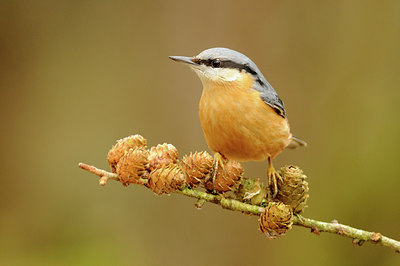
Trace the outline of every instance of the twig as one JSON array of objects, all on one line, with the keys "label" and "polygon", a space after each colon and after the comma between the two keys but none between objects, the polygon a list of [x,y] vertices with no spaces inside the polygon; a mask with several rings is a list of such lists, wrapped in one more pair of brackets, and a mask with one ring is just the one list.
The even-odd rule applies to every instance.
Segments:
[{"label": "twig", "polygon": [[237,200],[225,198],[223,196],[210,194],[205,192],[188,188],[184,188],[175,192],[191,197],[203,200],[220,205],[224,208],[234,211],[239,211],[251,214],[259,215],[264,212],[265,209],[262,207],[248,204],[241,202]]},{"label": "twig", "polygon": [[[389,248],[394,249],[396,253],[400,253],[400,242],[382,235],[380,233],[370,232],[345,225],[337,223],[337,221],[333,221],[330,223],[319,221],[304,217],[298,214],[293,216],[293,224],[311,229],[311,232],[318,235],[322,232],[334,233],[335,234],[347,237],[352,238],[354,244],[361,245],[366,242],[376,243]],[[234,211],[239,211],[248,214],[259,215],[265,211],[263,207],[249,204],[238,201],[238,200],[226,198],[221,195],[215,195],[205,192],[185,187],[175,192],[177,193],[198,199],[201,202],[209,202],[220,205],[224,208]],[[108,179],[119,180],[117,173],[111,173],[93,166],[82,163],[78,163],[80,168],[101,177],[99,181],[100,185],[105,185]],[[201,208],[202,203],[200,205]]]},{"label": "twig", "polygon": [[119,181],[118,175],[115,173],[111,173],[101,169],[99,169],[91,165],[88,165],[84,163],[79,163],[78,166],[82,169],[94,174],[100,177],[99,184],[102,186],[106,185],[107,181],[110,179],[114,180]]},{"label": "twig", "polygon": [[[400,242],[381,235],[380,233],[370,232],[355,228],[335,222],[336,221],[329,223],[306,218],[298,214],[294,216],[293,223],[295,225],[306,227],[311,229],[312,232],[318,235],[322,232],[332,233],[352,238],[354,244],[362,245],[364,242],[379,243],[379,244],[393,249],[398,253],[400,253]],[[185,188],[176,192],[187,196],[205,200],[209,202],[221,205],[224,208],[235,211],[239,211],[256,215],[259,215],[264,212],[264,208],[248,204],[232,199],[221,198],[220,196],[214,195],[204,192],[187,188]]]},{"label": "twig", "polygon": [[337,223],[337,220],[330,223],[319,221],[304,217],[300,215],[296,215],[298,216],[294,216],[294,224],[308,228],[310,228],[313,233],[319,234],[321,232],[325,232],[332,233],[348,237],[353,239],[353,244],[361,245],[365,242],[377,243],[383,246],[388,247],[394,249],[396,253],[400,253],[400,242],[382,235],[380,233],[370,232],[345,225]]}]

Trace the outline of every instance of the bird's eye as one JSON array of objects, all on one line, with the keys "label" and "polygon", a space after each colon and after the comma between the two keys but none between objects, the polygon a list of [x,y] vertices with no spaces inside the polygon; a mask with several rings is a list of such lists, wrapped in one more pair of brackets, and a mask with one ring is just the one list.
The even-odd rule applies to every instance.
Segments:
[{"label": "bird's eye", "polygon": [[216,68],[220,67],[221,63],[219,59],[214,59],[212,62],[212,67]]}]

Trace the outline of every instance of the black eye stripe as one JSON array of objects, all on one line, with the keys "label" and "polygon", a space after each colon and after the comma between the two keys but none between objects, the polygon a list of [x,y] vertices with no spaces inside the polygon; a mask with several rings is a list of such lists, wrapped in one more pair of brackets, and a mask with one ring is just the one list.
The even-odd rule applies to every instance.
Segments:
[{"label": "black eye stripe", "polygon": [[[258,73],[255,71],[250,67],[246,64],[241,64],[234,62],[230,60],[220,60],[219,68],[232,68],[240,70],[238,71],[244,70],[249,73],[253,75],[255,75]],[[200,64],[213,67],[213,63],[215,59],[205,59],[207,60],[201,59],[197,59],[195,62],[199,64]]]},{"label": "black eye stripe", "polygon": [[223,67],[228,68],[234,68],[240,70],[244,70],[249,73],[253,75],[255,75],[258,73],[255,71],[246,64],[242,64],[236,63],[232,61],[227,61],[229,60],[223,62],[225,63],[222,64],[221,62],[221,66],[223,65]]},{"label": "black eye stripe", "polygon": [[[212,66],[212,64],[214,60],[213,59],[209,59],[205,60],[203,59],[200,59],[196,60],[196,63],[203,65],[210,66]],[[222,61],[221,64],[222,66]]]}]

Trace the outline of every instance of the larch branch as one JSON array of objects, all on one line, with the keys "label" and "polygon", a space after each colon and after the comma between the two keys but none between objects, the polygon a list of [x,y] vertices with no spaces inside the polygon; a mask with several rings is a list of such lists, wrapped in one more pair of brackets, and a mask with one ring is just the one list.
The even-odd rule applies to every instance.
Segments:
[{"label": "larch branch", "polygon": [[[400,253],[400,242],[375,232],[370,232],[352,227],[347,225],[340,224],[336,221],[328,222],[324,222],[304,217],[296,213],[293,218],[293,225],[295,225],[310,228],[312,233],[319,235],[322,232],[331,233],[351,238],[353,244],[361,245],[365,242],[369,242],[377,244],[393,249],[396,253]],[[223,195],[216,195],[201,191],[185,187],[180,190],[177,190],[176,193],[195,198],[199,200],[196,206],[201,207],[206,202],[214,203],[232,211],[239,211],[246,214],[259,215],[264,212],[264,208],[260,206],[248,204],[234,199],[224,197]],[[84,170],[94,174],[100,177],[99,184],[104,186],[109,179],[115,180],[119,180],[118,175],[83,163],[79,163],[79,167]]]}]

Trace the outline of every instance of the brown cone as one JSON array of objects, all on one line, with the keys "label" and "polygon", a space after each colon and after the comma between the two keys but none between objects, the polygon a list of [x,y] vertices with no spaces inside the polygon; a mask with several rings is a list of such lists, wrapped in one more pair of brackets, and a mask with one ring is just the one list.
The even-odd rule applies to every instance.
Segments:
[{"label": "brown cone", "polygon": [[306,206],[306,202],[309,196],[308,193],[308,183],[306,180],[307,177],[299,167],[295,166],[285,166],[280,169],[280,173],[282,180],[278,179],[277,186],[278,184],[278,190],[277,199],[282,202],[292,207],[294,213],[301,213]]},{"label": "brown cone", "polygon": [[124,154],[130,149],[135,149],[133,148],[141,147],[146,148],[147,142],[145,138],[140,135],[132,135],[119,140],[118,140],[116,144],[112,146],[112,147],[109,152],[107,158],[107,160],[110,166],[112,172],[116,172],[116,166],[119,161]]},{"label": "brown cone", "polygon": [[222,193],[233,190],[238,182],[241,178],[244,170],[240,163],[236,161],[232,160],[225,161],[223,166],[219,167],[218,171],[215,177],[215,180],[212,180],[212,175],[210,175],[205,179],[204,184],[205,188],[210,191],[214,190],[217,192]]},{"label": "brown cone", "polygon": [[149,162],[149,170],[152,171],[163,166],[176,163],[178,158],[178,152],[176,148],[171,144],[163,143],[165,144],[160,144],[154,147],[151,147],[150,151]]},{"label": "brown cone", "polygon": [[260,224],[260,230],[270,239],[275,239],[285,234],[291,227],[293,223],[292,221],[293,215],[292,209],[287,205],[281,202],[269,202],[266,208],[264,213],[262,213],[259,220]]},{"label": "brown cone", "polygon": [[186,182],[189,186],[194,187],[198,186],[203,179],[207,176],[212,169],[213,159],[211,155],[204,151],[205,152],[195,152],[193,155],[192,152],[189,156],[185,155],[181,162],[181,168],[185,176]]},{"label": "brown cone", "polygon": [[168,194],[172,192],[181,188],[184,184],[184,177],[182,172],[178,165],[174,164],[170,164],[166,166],[165,165],[160,168],[158,168],[151,172],[149,176],[149,180],[145,185],[150,188],[155,194],[159,195],[164,194]]},{"label": "brown cone", "polygon": [[146,180],[147,176],[148,159],[149,153],[146,149],[142,148],[134,148],[136,149],[131,149],[125,153],[119,161],[116,167],[116,171],[121,182],[124,186],[128,186],[130,183],[139,184],[144,184]]}]

